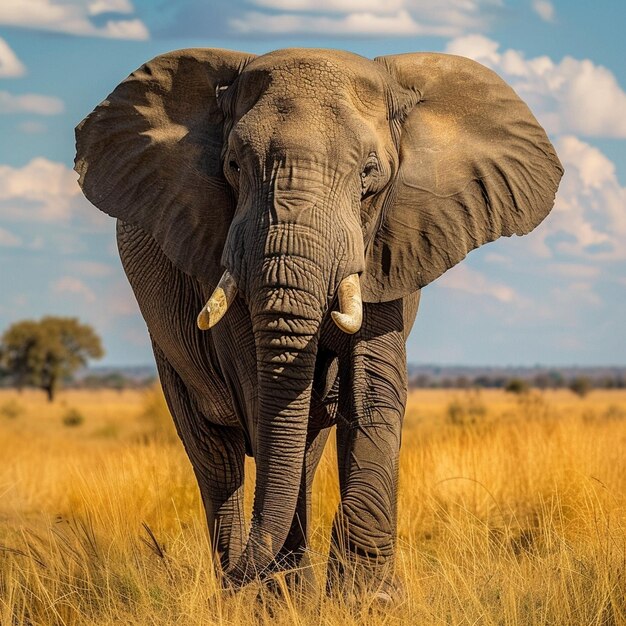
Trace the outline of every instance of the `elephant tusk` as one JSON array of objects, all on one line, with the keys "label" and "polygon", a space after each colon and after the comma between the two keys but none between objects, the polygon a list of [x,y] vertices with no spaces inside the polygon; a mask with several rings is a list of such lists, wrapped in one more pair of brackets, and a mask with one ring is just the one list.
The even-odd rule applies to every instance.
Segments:
[{"label": "elephant tusk", "polygon": [[217,324],[224,315],[235,297],[237,290],[237,286],[235,281],[227,269],[222,276],[218,284],[213,293],[198,315],[197,320],[197,325],[200,330],[208,330]]},{"label": "elephant tusk", "polygon": [[358,274],[351,274],[342,280],[338,289],[339,311],[332,311],[331,316],[336,325],[343,331],[348,334],[354,334],[361,328],[362,320],[362,303],[359,278]]}]

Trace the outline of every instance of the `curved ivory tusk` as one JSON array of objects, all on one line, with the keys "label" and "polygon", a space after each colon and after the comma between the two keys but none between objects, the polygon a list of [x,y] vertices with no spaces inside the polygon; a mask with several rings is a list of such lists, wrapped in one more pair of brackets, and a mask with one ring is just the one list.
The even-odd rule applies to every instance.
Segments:
[{"label": "curved ivory tusk", "polygon": [[343,331],[348,334],[354,334],[361,328],[362,320],[362,302],[359,278],[358,274],[351,274],[342,280],[338,289],[339,311],[332,311],[331,316],[336,325]]},{"label": "curved ivory tusk", "polygon": [[236,295],[237,290],[237,286],[235,281],[227,269],[222,276],[218,284],[213,293],[198,315],[197,320],[197,327],[202,330],[207,330],[211,328],[221,320]]}]

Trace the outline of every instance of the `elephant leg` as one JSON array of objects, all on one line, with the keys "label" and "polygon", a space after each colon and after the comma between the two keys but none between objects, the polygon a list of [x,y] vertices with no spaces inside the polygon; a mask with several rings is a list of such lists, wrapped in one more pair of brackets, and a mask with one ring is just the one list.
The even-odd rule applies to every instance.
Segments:
[{"label": "elephant leg", "polygon": [[216,564],[223,572],[240,557],[245,540],[245,527],[243,503],[245,444],[243,433],[240,429],[213,424],[199,410],[184,384],[159,347],[153,341],[153,347],[160,379],[168,405],[180,437],[191,462],[199,487],[206,515],[213,550],[216,555]]},{"label": "elephant leg", "polygon": [[395,549],[398,466],[402,424],[406,402],[407,376],[406,371],[405,324],[414,320],[414,311],[406,309],[401,300],[376,305],[376,315],[372,314],[374,305],[368,305],[364,312],[364,326],[351,345],[348,363],[340,368],[342,384],[337,422],[337,448],[341,502],[333,527],[329,564],[327,590],[332,593],[337,591],[349,597],[363,588],[375,593],[384,601],[391,600],[394,594],[393,571]]}]

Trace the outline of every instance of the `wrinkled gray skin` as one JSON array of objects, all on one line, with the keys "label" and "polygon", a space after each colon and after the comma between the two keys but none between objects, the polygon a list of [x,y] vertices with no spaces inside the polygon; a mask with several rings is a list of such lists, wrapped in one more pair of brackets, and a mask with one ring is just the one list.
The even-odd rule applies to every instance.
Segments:
[{"label": "wrinkled gray skin", "polygon": [[[126,79],[77,129],[77,169],[86,197],[118,220],[118,243],[122,261],[151,335],[162,384],[180,436],[192,462],[204,503],[213,545],[228,581],[236,586],[277,569],[305,564],[312,480],[331,426],[336,425],[341,502],[334,526],[328,585],[353,579],[343,568],[357,566],[361,580],[390,588],[395,538],[398,460],[406,393],[406,339],[418,310],[419,290],[480,245],[498,237],[530,232],[549,212],[563,170],[544,132],[516,94],[488,69],[461,57],[423,53],[368,59],[340,51],[293,49],[256,56],[220,50],[182,50],[157,57]],[[330,319],[341,279],[359,273],[364,302],[362,328],[347,336]],[[236,280],[239,292],[222,320],[212,330],[201,332],[195,319],[226,268]],[[256,458],[257,476],[252,523],[246,538],[242,504],[245,452]]]}]

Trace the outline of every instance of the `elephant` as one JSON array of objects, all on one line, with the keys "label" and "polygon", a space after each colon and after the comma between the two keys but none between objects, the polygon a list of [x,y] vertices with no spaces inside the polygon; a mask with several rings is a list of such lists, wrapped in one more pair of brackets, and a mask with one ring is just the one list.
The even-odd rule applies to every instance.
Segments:
[{"label": "elephant", "polygon": [[[518,95],[495,72],[465,57],[423,52],[367,58],[346,51],[296,48],[255,55],[219,49],[195,48],[170,52],[152,59],[130,75],[76,127],[76,168],[84,195],[98,208],[117,220],[117,241],[122,264],[148,328],[164,394],[199,485],[216,563],[225,585],[235,589],[283,570],[307,570],[312,481],[330,430],[335,426],[341,500],[333,523],[327,588],[345,593],[352,580],[388,596],[393,595],[399,456],[407,390],[406,341],[417,314],[420,291],[474,249],[499,237],[530,233],[551,211],[563,169],[546,133]],[[244,456],[255,457],[256,479],[251,522],[243,519]]]}]

